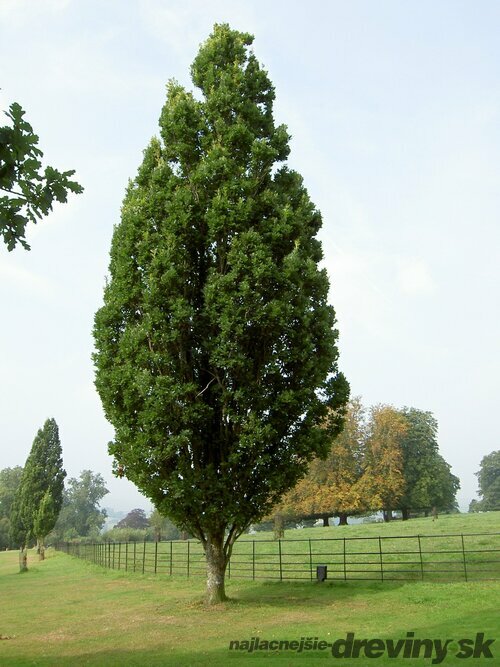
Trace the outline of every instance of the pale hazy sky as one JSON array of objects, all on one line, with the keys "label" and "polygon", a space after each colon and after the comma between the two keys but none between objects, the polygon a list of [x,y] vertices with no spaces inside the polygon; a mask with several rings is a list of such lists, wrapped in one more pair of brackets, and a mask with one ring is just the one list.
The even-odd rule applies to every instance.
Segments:
[{"label": "pale hazy sky", "polygon": [[340,366],[364,404],[389,403],[432,411],[438,420],[440,450],[461,480],[460,505],[465,508],[476,492],[480,458],[499,447],[497,413],[499,402],[500,246],[500,2],[493,1],[428,0],[254,1],[0,0],[0,105],[3,110],[13,101],[20,102],[39,137],[46,162],[60,169],[74,168],[85,190],[27,233],[32,251],[0,249],[1,345],[0,467],[23,465],[38,428],[52,415],[59,424],[66,470],[74,477],[84,468],[103,473],[111,491],[103,505],[126,510],[150,505],[128,481],[113,479],[106,443],[113,437],[93,385],[91,328],[101,301],[113,225],[118,223],[127,180],[135,175],[143,150],[156,132],[167,80],[175,78],[190,88],[189,66],[216,21],[255,34],[255,55],[268,71],[276,89],[275,117],[292,133],[290,165],[302,174],[311,197],[323,214],[322,240],[340,332]]}]

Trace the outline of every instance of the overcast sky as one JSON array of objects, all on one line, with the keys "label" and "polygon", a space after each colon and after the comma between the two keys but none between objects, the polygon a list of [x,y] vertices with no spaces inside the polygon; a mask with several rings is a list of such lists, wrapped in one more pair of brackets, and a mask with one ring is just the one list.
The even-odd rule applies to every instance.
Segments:
[{"label": "overcast sky", "polygon": [[275,121],[287,124],[292,137],[290,165],[300,173],[325,222],[321,234],[340,334],[340,366],[364,404],[386,403],[432,411],[438,420],[440,451],[461,480],[460,505],[465,509],[476,493],[478,467],[483,456],[498,448],[500,279],[500,186],[500,2],[428,0],[256,1],[148,0],[0,0],[0,105],[3,111],[15,100],[24,107],[49,164],[61,169],[74,169],[85,190],[27,232],[32,251],[0,249],[1,329],[0,468],[23,465],[37,430],[49,416],[59,423],[65,467],[70,477],[87,468],[103,474],[111,491],[102,504],[122,510],[150,506],[130,482],[113,478],[106,444],[113,436],[93,385],[92,336],[93,315],[101,304],[113,226],[120,221],[120,208],[128,179],[134,176],[150,137],[155,134],[168,79],[175,78],[190,89],[189,66],[216,21],[255,34],[254,51],[276,87]]}]

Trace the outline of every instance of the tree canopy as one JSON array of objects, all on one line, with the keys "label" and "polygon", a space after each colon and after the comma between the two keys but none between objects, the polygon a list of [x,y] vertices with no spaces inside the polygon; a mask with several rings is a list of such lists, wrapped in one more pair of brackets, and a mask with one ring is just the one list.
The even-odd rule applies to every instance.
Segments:
[{"label": "tree canopy", "polygon": [[480,470],[476,473],[479,483],[479,493],[481,500],[473,504],[473,511],[477,511],[500,510],[500,449],[483,457],[480,464]]},{"label": "tree canopy", "polygon": [[367,506],[376,510],[384,510],[390,514],[391,510],[398,507],[405,488],[405,481],[403,471],[402,440],[408,429],[408,425],[403,415],[391,405],[376,405],[371,408],[371,416],[368,430],[362,484]]},{"label": "tree canopy", "polygon": [[15,497],[21,481],[23,469],[20,465],[13,468],[6,468],[0,471],[0,551],[10,546],[11,542],[9,536],[11,528],[11,522],[10,518]]},{"label": "tree canopy", "polygon": [[68,192],[79,193],[83,192],[82,186],[69,178],[75,174],[74,170],[62,172],[48,165],[42,172],[41,159],[44,155],[38,146],[39,137],[34,133],[32,126],[24,119],[25,113],[19,103],[13,103],[6,114],[12,124],[0,127],[0,235],[11,252],[19,242],[25,249],[30,249],[25,239],[25,230],[29,221],[35,223],[50,212],[55,201],[66,203]]},{"label": "tree canopy", "polygon": [[97,537],[105,522],[107,512],[99,507],[100,503],[104,496],[109,492],[105,485],[105,481],[101,474],[95,473],[90,470],[83,470],[78,478],[70,478],[67,483],[67,487],[64,492],[63,505],[54,532],[56,539],[66,539],[79,536],[83,537],[92,536]]},{"label": "tree canopy", "polygon": [[143,509],[138,508],[132,510],[122,519],[116,524],[116,528],[124,528],[145,529],[149,527],[149,522],[145,512]]},{"label": "tree canopy", "polygon": [[96,386],[116,435],[109,448],[118,473],[128,477],[176,524],[201,540],[207,557],[209,601],[224,599],[224,572],[234,541],[303,476],[312,456],[326,454],[330,438],[340,431],[349,386],[337,366],[337,335],[334,310],[328,303],[328,276],[320,267],[322,248],[316,236],[323,220],[309,197],[299,174],[286,167],[290,139],[285,127],[273,121],[274,88],[249,47],[254,37],[217,24],[210,38],[202,46],[190,70],[193,82],[200,92],[196,97],[172,80],[160,118],[160,137],[151,140],[135,179],[129,185],[111,247],[110,276],[94,326]]},{"label": "tree canopy", "polygon": [[29,455],[26,461],[19,486],[11,508],[11,534],[12,540],[17,546],[24,547],[31,539],[37,539],[41,559],[43,557],[43,544],[45,536],[51,531],[55,524],[62,506],[65,472],[62,465],[62,452],[58,427],[55,419],[51,418],[46,421],[43,428],[39,429],[35,438]]}]

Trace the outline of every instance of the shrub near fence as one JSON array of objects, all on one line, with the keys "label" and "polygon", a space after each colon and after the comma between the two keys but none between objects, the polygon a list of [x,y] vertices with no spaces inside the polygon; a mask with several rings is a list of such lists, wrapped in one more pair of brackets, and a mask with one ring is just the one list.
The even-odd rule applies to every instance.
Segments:
[{"label": "shrub near fence", "polygon": [[[466,534],[334,538],[284,539],[275,541],[243,539],[235,543],[227,571],[228,578],[239,578],[277,580],[312,580],[316,578],[317,565],[327,565],[328,579],[340,581],[365,580],[388,581],[472,581],[500,579],[500,533],[472,533]],[[205,576],[206,572],[204,553],[200,542],[190,541],[138,542],[61,543],[55,548],[105,567],[143,573],[156,573],[174,576]]]}]

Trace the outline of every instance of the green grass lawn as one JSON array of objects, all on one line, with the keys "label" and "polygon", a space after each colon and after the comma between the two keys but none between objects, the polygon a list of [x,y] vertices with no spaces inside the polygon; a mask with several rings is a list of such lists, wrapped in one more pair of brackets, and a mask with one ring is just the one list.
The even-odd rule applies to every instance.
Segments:
[{"label": "green grass lawn", "polygon": [[[306,582],[268,582],[230,579],[226,588],[232,600],[209,610],[203,603],[204,583],[202,578],[173,577],[109,570],[49,549],[45,562],[37,562],[35,553],[30,553],[28,574],[18,574],[17,552],[0,552],[0,665],[158,665],[189,666],[226,664],[235,665],[275,664],[280,665],[311,665],[332,662],[338,665],[431,665],[431,658],[334,659],[328,651],[287,652],[273,651],[252,653],[229,651],[229,642],[258,636],[261,640],[298,640],[302,637],[315,637],[330,642],[354,632],[358,639],[404,639],[408,632],[414,632],[416,638],[453,639],[442,665],[500,664],[500,644],[492,647],[494,659],[457,659],[457,641],[484,632],[487,639],[498,637],[500,582],[463,582],[459,583],[332,581],[321,584]],[[475,522],[468,517],[442,517],[436,522],[421,520],[387,526],[371,525],[312,530],[315,536],[346,529],[349,534],[361,536],[362,531],[381,531],[385,534],[443,532],[478,532],[498,530],[498,514],[477,515]]]}]

